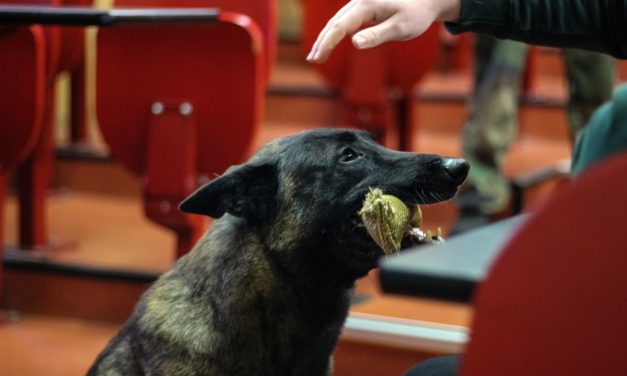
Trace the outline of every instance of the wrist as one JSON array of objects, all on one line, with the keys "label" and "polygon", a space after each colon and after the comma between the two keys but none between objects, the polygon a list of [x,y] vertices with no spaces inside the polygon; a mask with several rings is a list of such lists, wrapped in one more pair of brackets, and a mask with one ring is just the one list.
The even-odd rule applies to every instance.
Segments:
[{"label": "wrist", "polygon": [[439,9],[437,16],[437,21],[448,22],[456,22],[459,20],[461,11],[461,2],[464,0],[436,0],[434,2]]}]

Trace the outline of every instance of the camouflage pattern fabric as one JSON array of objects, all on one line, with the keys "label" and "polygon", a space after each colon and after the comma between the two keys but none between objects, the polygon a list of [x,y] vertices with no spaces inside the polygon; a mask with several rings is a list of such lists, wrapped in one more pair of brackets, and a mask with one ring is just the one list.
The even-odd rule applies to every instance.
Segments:
[{"label": "camouflage pattern fabric", "polygon": [[[517,133],[518,101],[522,76],[527,55],[528,45],[519,42],[507,40],[498,40],[485,36],[477,36],[475,47],[475,88],[469,103],[469,115],[462,132],[462,145],[464,156],[470,163],[471,167],[468,179],[458,203],[461,210],[470,209],[488,215],[501,211],[508,205],[510,198],[510,182],[501,174],[503,160]],[[569,91],[569,97],[566,109],[569,122],[571,141],[573,143],[591,116],[595,109],[611,97],[615,72],[613,58],[599,53],[572,49],[563,49],[562,54],[566,69]],[[474,199],[465,198],[471,192]],[[550,123],[545,126],[556,126]]]}]

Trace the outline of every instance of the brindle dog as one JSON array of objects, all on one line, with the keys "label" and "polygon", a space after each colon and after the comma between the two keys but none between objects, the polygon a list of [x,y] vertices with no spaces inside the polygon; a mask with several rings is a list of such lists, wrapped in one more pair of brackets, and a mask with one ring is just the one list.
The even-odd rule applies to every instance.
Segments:
[{"label": "brindle dog", "polygon": [[246,163],[232,168],[194,193],[180,205],[181,210],[219,218],[189,254],[183,257],[144,294],[127,323],[102,352],[90,370],[89,375],[301,375],[312,376],[332,374],[332,354],[348,311],[354,281],[376,266],[382,252],[362,227],[356,225],[356,214],[370,188],[377,187],[411,204],[429,204],[452,198],[467,175],[468,165],[464,160],[393,151],[379,145],[365,132],[324,128],[276,140],[266,145]]}]

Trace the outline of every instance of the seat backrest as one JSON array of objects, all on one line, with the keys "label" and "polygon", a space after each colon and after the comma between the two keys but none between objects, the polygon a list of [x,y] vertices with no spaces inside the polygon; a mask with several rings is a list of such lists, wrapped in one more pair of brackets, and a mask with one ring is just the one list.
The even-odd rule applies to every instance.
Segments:
[{"label": "seat backrest", "polygon": [[522,227],[508,244],[477,292],[471,338],[462,365],[462,375],[627,375],[627,248],[627,154],[622,154],[600,164],[581,175],[570,185],[556,194]]},{"label": "seat backrest", "polygon": [[[439,25],[435,25],[420,37],[412,40],[401,42],[389,42],[374,48],[375,51],[379,50],[385,61],[385,75],[388,87],[397,87],[407,93],[411,91],[415,85],[435,64],[440,51]],[[303,10],[303,49],[308,52],[319,33],[331,17],[345,4],[347,0],[302,0]],[[342,88],[349,76],[347,72],[354,56],[365,52],[355,49],[352,45],[349,38],[345,38],[334,50],[326,64],[318,64],[314,66],[324,77],[333,88]],[[370,59],[370,54],[365,56]]]},{"label": "seat backrest", "polygon": [[226,12],[234,12],[246,15],[253,19],[263,34],[264,54],[265,69],[267,81],[274,68],[276,58],[278,43],[278,13],[277,0],[167,0],[115,0],[115,6],[128,7],[216,7]]},{"label": "seat backrest", "polygon": [[[50,85],[54,85],[59,67],[61,36],[61,28],[56,26],[48,26],[43,27],[46,43],[45,51],[46,55],[46,71],[47,83]],[[61,0],[0,0],[0,3],[4,4],[27,5],[42,5],[57,6],[61,4]]]},{"label": "seat backrest", "polygon": [[97,114],[103,135],[114,156],[132,171],[140,176],[145,172],[149,130],[149,118],[152,104],[158,101],[179,100],[192,104],[197,130],[197,164],[199,173],[212,177],[222,172],[230,165],[241,161],[247,152],[259,126],[264,94],[262,63],[260,52],[261,32],[250,18],[238,14],[223,12],[215,25],[178,25],[119,27],[99,30],[97,38]]},{"label": "seat backrest", "polygon": [[0,29],[0,96],[0,173],[4,174],[14,167],[26,157],[34,145],[42,125],[44,110],[44,95],[46,58],[45,51],[45,37],[43,29],[39,26],[31,26],[12,29]]}]

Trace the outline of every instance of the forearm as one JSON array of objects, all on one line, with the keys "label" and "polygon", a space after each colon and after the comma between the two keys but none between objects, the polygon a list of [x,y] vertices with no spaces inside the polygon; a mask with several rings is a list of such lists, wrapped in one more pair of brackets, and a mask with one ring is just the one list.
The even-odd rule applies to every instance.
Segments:
[{"label": "forearm", "polygon": [[446,24],[450,32],[457,33],[468,31],[487,34],[500,38],[517,40],[532,44],[565,47],[573,47],[601,51],[620,58],[627,58],[627,0],[484,0],[480,2],[475,0],[461,0],[461,9],[459,21],[454,23],[450,22]]}]

